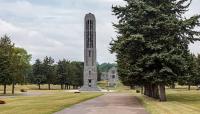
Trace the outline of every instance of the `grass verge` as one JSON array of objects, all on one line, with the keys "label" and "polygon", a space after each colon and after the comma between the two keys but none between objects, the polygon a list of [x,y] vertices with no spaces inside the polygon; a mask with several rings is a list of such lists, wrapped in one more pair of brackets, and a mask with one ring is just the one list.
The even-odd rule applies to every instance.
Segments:
[{"label": "grass verge", "polygon": [[59,111],[65,108],[73,105],[84,101],[90,99],[97,97],[103,94],[99,93],[82,93],[78,94],[62,92],[54,92],[54,94],[43,95],[39,96],[18,96],[11,98],[6,98],[0,99],[6,101],[6,104],[4,105],[0,105],[0,114],[51,114],[55,112]]},{"label": "grass verge", "polygon": [[200,91],[195,90],[187,91],[189,90],[182,88],[178,88],[180,89],[167,89],[167,97],[168,101],[166,102],[159,102],[159,101],[145,96],[140,94],[133,94],[137,96],[144,105],[147,111],[151,114],[200,114]]}]

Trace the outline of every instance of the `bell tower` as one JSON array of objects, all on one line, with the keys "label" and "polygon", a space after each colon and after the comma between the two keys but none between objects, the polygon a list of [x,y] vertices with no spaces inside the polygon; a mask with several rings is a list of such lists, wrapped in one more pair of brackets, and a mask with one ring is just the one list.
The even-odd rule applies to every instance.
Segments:
[{"label": "bell tower", "polygon": [[90,13],[88,14],[86,14],[84,22],[84,84],[82,88],[80,88],[80,91],[97,91],[101,90],[97,87],[97,72],[96,55],[96,20],[94,14]]}]

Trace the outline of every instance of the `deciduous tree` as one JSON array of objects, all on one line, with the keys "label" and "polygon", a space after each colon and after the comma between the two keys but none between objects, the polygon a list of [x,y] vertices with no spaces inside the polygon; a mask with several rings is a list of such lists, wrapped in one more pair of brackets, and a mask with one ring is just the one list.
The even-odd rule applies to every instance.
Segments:
[{"label": "deciduous tree", "polygon": [[12,53],[14,48],[14,44],[11,41],[9,37],[5,35],[6,36],[1,37],[0,42],[0,85],[1,83],[4,87],[4,94],[6,94],[6,85],[10,85],[12,82],[12,75],[11,68],[12,62],[11,64]]}]

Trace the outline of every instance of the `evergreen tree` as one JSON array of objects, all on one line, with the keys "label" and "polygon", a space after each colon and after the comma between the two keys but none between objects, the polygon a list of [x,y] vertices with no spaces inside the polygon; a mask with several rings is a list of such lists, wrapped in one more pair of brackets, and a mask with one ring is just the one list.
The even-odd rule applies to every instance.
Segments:
[{"label": "evergreen tree", "polygon": [[70,62],[65,60],[64,58],[63,60],[58,62],[57,67],[57,73],[56,77],[57,83],[61,85],[61,89],[64,89],[63,85],[66,85],[68,81],[67,78],[68,80],[69,74],[69,68]]},{"label": "evergreen tree", "polygon": [[178,0],[180,1],[172,0],[124,0],[127,4],[124,6],[117,6],[113,7],[113,11],[119,20],[119,22],[114,25],[117,30],[118,34],[117,39],[111,42],[111,52],[117,53],[117,59],[118,67],[120,78],[125,83],[133,83],[139,85],[144,86],[144,94],[148,96],[160,99],[160,101],[166,101],[165,86],[167,85],[171,85],[176,82],[179,76],[183,76],[188,67],[187,66],[187,56],[189,52],[188,44],[193,42],[198,39],[200,33],[194,30],[195,27],[199,26],[199,15],[193,16],[190,18],[186,19],[183,15],[187,10],[191,2],[191,1],[187,4],[188,0]]},{"label": "evergreen tree", "polygon": [[69,81],[70,79],[70,84],[73,85],[73,89],[77,89],[79,87],[77,86],[82,86],[83,84],[83,74],[84,64],[82,62],[78,62],[75,61],[71,62],[70,67],[70,74]]},{"label": "evergreen tree", "polygon": [[42,63],[38,58],[33,65],[32,67],[32,71],[33,73],[31,78],[31,82],[35,84],[38,84],[39,89],[41,89],[41,86],[40,85],[45,83],[46,79],[46,76],[45,78],[43,71],[44,71],[43,68],[43,64]]},{"label": "evergreen tree", "polygon": [[196,85],[198,83],[196,83],[198,79],[199,75],[198,77],[198,71],[197,67],[198,69],[197,58],[196,59],[195,55],[191,54],[190,53],[186,59],[187,59],[187,69],[184,74],[184,75],[178,78],[178,81],[180,85],[188,85],[188,90],[190,90],[190,86],[192,85]]},{"label": "evergreen tree", "polygon": [[199,53],[196,59],[197,64],[196,62],[197,66],[196,68],[197,70],[197,75],[195,81],[195,85],[200,86],[200,55]]},{"label": "evergreen tree", "polygon": [[98,64],[97,67],[98,68],[100,72],[108,72],[109,69],[115,66],[118,66],[116,64],[112,63],[101,63],[103,64]]},{"label": "evergreen tree", "polygon": [[51,89],[50,84],[54,83],[53,82],[53,79],[55,79],[54,75],[55,77],[54,73],[56,72],[54,72],[55,68],[53,64],[54,64],[54,59],[50,57],[45,57],[43,61],[43,73],[46,79],[46,83],[48,84],[48,89],[50,90]]}]

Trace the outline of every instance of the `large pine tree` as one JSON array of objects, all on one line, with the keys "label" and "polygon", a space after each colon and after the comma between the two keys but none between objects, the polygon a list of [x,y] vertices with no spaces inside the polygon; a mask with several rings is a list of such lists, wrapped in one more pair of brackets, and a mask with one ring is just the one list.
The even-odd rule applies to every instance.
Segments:
[{"label": "large pine tree", "polygon": [[193,16],[187,19],[183,16],[187,10],[191,2],[191,0],[128,0],[124,0],[127,4],[124,6],[114,6],[113,9],[114,14],[118,17],[119,22],[114,25],[117,30],[118,34],[117,39],[111,43],[111,51],[117,53],[117,58],[119,73],[123,82],[125,83],[141,85],[145,88],[144,94],[152,97],[160,99],[162,101],[166,101],[165,86],[170,85],[177,81],[179,76],[183,76],[188,67],[187,66],[186,58],[189,52],[188,44],[198,39],[200,32],[193,29],[200,25],[198,20],[200,16],[199,15]]}]

